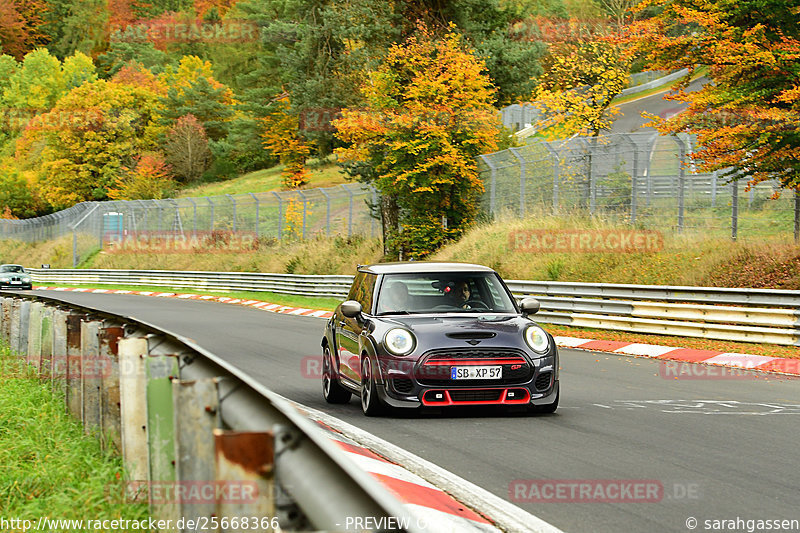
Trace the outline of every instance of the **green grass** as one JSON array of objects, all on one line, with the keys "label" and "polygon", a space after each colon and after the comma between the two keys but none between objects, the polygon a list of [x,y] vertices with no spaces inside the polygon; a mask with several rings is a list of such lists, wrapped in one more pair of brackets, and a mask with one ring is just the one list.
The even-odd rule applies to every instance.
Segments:
[{"label": "green grass", "polygon": [[[271,168],[256,171],[228,180],[201,184],[183,189],[179,192],[178,197],[194,197],[243,194],[283,190],[283,185],[281,173],[283,166],[276,166]],[[341,172],[339,167],[333,164],[321,164],[309,168],[310,181],[306,188],[329,187],[346,183],[345,175]]]},{"label": "green grass", "polygon": [[[59,283],[54,286],[70,288],[99,288],[117,290],[146,291],[159,292],[172,292],[184,294],[194,294],[220,296],[242,299],[263,301],[281,305],[319,310],[332,310],[343,300],[334,298],[319,298],[258,291],[208,291],[197,289],[165,286],[106,285],[94,282],[88,285],[68,284]],[[34,286],[53,286],[49,284],[38,284]]]},{"label": "green grass", "polygon": [[0,347],[0,368],[2,372],[0,383],[0,497],[1,517],[26,519],[36,521],[40,517],[72,519],[124,518],[141,520],[148,517],[147,505],[126,503],[114,495],[122,494],[124,474],[120,458],[112,452],[102,450],[98,440],[83,433],[82,425],[66,413],[63,395],[53,392],[48,381],[40,381],[28,366],[3,343]]}]

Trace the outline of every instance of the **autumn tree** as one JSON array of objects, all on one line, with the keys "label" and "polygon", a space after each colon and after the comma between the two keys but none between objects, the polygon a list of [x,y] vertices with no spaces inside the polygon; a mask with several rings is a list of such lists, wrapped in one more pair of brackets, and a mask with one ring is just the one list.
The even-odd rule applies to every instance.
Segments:
[{"label": "autumn tree", "polygon": [[43,22],[42,15],[47,11],[45,3],[41,0],[4,0],[0,5],[0,53],[4,53],[12,56],[19,60],[36,47],[47,43],[47,38],[41,30]]},{"label": "autumn tree", "polygon": [[[644,5],[661,11],[654,18],[633,24],[626,40],[652,62],[652,68],[668,69],[689,68],[691,73],[676,86],[677,94],[670,98],[688,103],[687,110],[666,121],[653,117],[660,132],[666,134],[684,132],[697,135],[699,147],[692,156],[702,171],[727,170],[727,175],[734,178],[746,176],[754,183],[775,178],[786,188],[800,188],[800,36],[797,3],[778,0],[648,0]],[[698,91],[688,92],[682,90],[697,67],[707,64],[712,82]]]},{"label": "autumn tree", "polygon": [[59,100],[50,112],[36,117],[28,127],[18,145],[17,159],[21,161],[35,158],[39,171],[39,190],[49,204],[58,209],[67,207],[81,201],[106,199],[111,188],[122,173],[122,168],[131,166],[135,157],[144,152],[155,150],[159,133],[157,122],[159,95],[146,88],[99,80],[73,89]]},{"label": "autumn tree", "polygon": [[562,138],[576,134],[596,136],[603,130],[610,127],[619,111],[610,104],[628,83],[629,62],[627,56],[612,44],[602,41],[554,44],[545,62],[545,71],[533,96],[533,100],[543,116],[539,124],[541,129],[548,129],[549,137]]},{"label": "autumn tree", "polygon": [[284,187],[288,189],[300,188],[308,183],[309,179],[308,173],[305,165],[311,151],[310,147],[299,134],[299,121],[297,116],[290,112],[290,104],[288,96],[284,95],[276,102],[277,108],[265,121],[265,129],[263,135],[265,147],[277,157],[284,166],[282,173]]},{"label": "autumn tree", "polygon": [[208,138],[203,127],[193,115],[187,114],[177,120],[176,124],[167,132],[163,149],[166,155],[166,160],[172,168],[175,175],[181,182],[189,182],[199,179],[208,168],[211,162],[211,155]]},{"label": "autumn tree", "polygon": [[170,198],[176,190],[176,184],[172,177],[172,169],[165,161],[162,154],[155,152],[149,152],[133,158],[134,164],[130,167],[122,167],[120,175],[116,178],[113,185],[108,191],[108,197],[115,200],[137,200]]},{"label": "autumn tree", "polygon": [[385,61],[362,88],[367,105],[362,109],[344,109],[341,118],[334,121],[338,138],[348,146],[336,151],[353,174],[376,187],[382,196],[381,211],[386,252],[396,256],[422,258],[448,241],[458,237],[475,218],[483,186],[478,174],[475,158],[480,154],[495,150],[499,125],[493,105],[494,89],[485,71],[485,64],[466,49],[460,36],[453,31],[438,39],[423,27],[418,35],[410,38],[405,44],[392,46]]}]

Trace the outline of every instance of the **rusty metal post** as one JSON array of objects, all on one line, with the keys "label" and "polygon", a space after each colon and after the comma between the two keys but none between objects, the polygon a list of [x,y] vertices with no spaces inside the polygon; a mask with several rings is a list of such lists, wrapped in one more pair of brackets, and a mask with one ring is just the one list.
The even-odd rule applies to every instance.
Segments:
[{"label": "rusty metal post", "polygon": [[[193,498],[189,501],[179,501],[178,516],[186,518],[212,517],[216,510],[215,495],[216,491],[214,463],[215,449],[213,431],[220,427],[217,379],[206,379],[194,381],[182,381],[175,379],[172,383],[172,392],[174,415],[176,467],[176,477],[180,483],[190,486],[196,484],[200,498]],[[183,528],[182,531],[193,531],[195,528]]]},{"label": "rusty metal post", "polygon": [[89,319],[81,322],[81,378],[82,400],[81,411],[84,430],[87,434],[99,430],[101,426],[101,408],[100,403],[101,398],[100,389],[103,381],[96,375],[95,364],[99,357],[99,332],[102,322]]},{"label": "rusty metal post", "polygon": [[147,338],[143,336],[138,337],[130,336],[119,341],[120,411],[120,422],[123,464],[129,481],[146,482],[149,478],[148,442],[147,437],[147,414],[145,360],[148,354],[148,345]]},{"label": "rusty metal post", "polygon": [[101,397],[101,424],[103,435],[102,444],[111,443],[117,450],[121,450],[120,411],[120,399],[118,343],[124,334],[123,327],[115,323],[105,322],[99,333],[99,357],[95,364],[96,372],[101,381],[100,393]]},{"label": "rusty metal post", "polygon": [[51,306],[45,306],[42,311],[41,332],[41,338],[40,342],[41,352],[40,364],[37,370],[40,376],[44,379],[50,380],[52,368],[53,338],[53,324],[54,308]]},{"label": "rusty metal post", "polygon": [[41,302],[31,302],[29,317],[29,323],[26,356],[28,363],[39,369],[41,360],[41,341],[42,319],[42,312],[45,305]]},{"label": "rusty metal post", "polygon": [[65,370],[66,392],[66,399],[67,411],[73,415],[76,419],[82,420],[82,411],[83,393],[81,379],[81,335],[83,314],[73,313],[69,313],[66,318],[66,365]]},{"label": "rusty metal post", "polygon": [[[218,483],[235,484],[236,491],[229,491],[229,496],[238,493],[239,498],[230,497],[229,500],[220,500],[217,504],[217,517],[262,517],[254,531],[273,531],[276,524],[272,520],[276,515],[274,492],[274,436],[272,432],[249,432],[227,431],[216,429],[214,433],[216,452],[215,470]],[[238,530],[233,528],[226,529],[220,528],[220,532],[224,532]]]}]

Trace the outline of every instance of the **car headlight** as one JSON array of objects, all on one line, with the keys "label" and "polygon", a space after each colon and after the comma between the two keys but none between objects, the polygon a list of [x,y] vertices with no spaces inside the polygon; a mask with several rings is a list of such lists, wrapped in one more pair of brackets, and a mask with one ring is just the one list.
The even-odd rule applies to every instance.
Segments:
[{"label": "car headlight", "polygon": [[387,350],[392,354],[401,356],[410,353],[414,348],[415,340],[413,334],[405,329],[399,328],[395,328],[388,331],[384,338],[384,344]]},{"label": "car headlight", "polygon": [[549,341],[546,333],[540,326],[532,325],[525,330],[524,334],[525,340],[529,347],[534,351],[540,353],[546,352],[549,346]]},{"label": "car headlight", "polygon": [[23,282],[27,283],[31,281],[31,278],[27,276],[23,276],[22,279]]}]

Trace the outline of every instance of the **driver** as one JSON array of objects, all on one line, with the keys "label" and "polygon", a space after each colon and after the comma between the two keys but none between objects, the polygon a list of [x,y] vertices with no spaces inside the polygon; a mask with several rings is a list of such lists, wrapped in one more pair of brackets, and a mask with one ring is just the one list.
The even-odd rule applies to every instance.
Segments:
[{"label": "driver", "polygon": [[458,280],[453,284],[451,289],[447,294],[453,306],[464,309],[468,309],[471,307],[466,303],[470,300],[471,293],[468,282],[465,280]]},{"label": "driver", "polygon": [[385,295],[385,300],[382,302],[383,312],[392,312],[407,311],[409,304],[409,294],[408,289],[405,283],[397,281],[388,286]]}]

